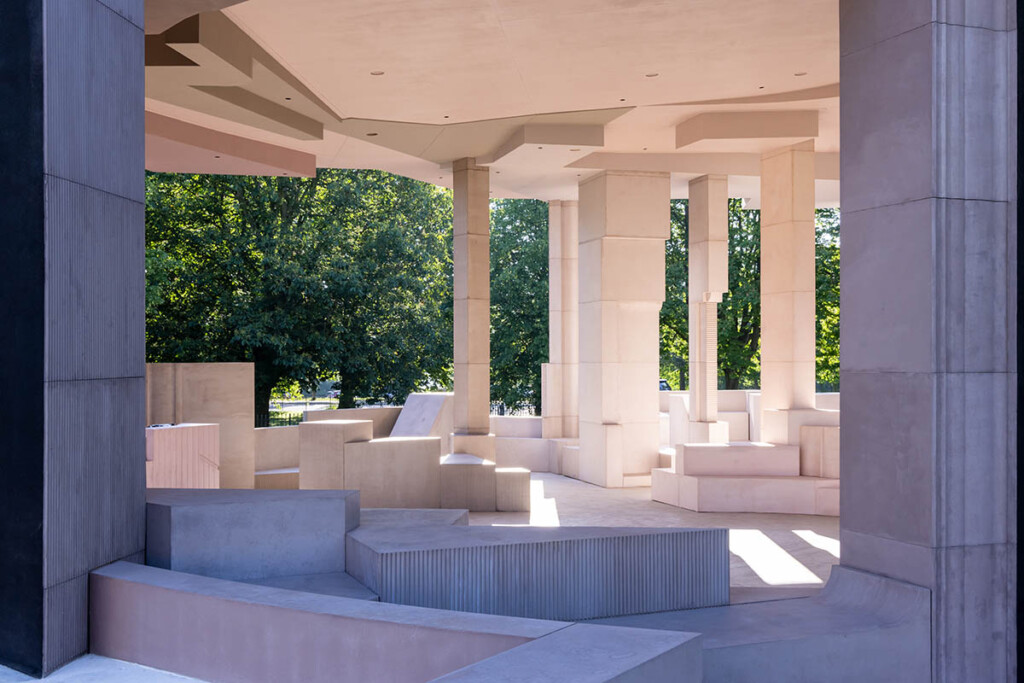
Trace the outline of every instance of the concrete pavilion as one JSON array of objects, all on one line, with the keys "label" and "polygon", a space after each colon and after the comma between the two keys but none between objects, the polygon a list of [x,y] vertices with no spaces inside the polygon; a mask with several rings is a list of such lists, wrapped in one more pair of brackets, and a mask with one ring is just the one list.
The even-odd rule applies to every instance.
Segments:
[{"label": "concrete pavilion", "polygon": [[[492,457],[489,417],[489,199],[524,196],[550,202],[551,350],[544,371],[544,437],[579,440],[578,478],[609,489],[635,485],[659,468],[658,335],[670,198],[689,198],[691,209],[689,442],[724,442],[716,392],[716,305],[727,291],[727,199],[740,196],[762,211],[762,336],[761,441],[782,446],[798,445],[801,426],[833,425],[814,402],[814,207],[843,207],[841,564],[818,602],[783,601],[759,618],[738,605],[630,625],[704,635],[703,645],[647,640],[630,652],[675,652],[678,680],[875,680],[1016,680],[1017,316],[1017,13],[1010,0],[747,0],[731,3],[695,1],[376,0],[34,0],[9,8],[0,27],[4,233],[0,385],[17,398],[0,419],[0,664],[44,675],[118,635],[97,614],[127,604],[123,585],[148,586],[171,612],[181,606],[166,591],[238,602],[237,587],[173,585],[109,563],[141,560],[147,543],[144,468],[143,170],[309,176],[319,167],[382,169],[453,189],[455,262],[454,452]],[[504,623],[462,629],[511,639],[479,646],[469,679],[536,661],[562,662],[579,634]],[[160,658],[133,660],[167,669],[187,656],[167,640]],[[591,642],[633,642],[618,630],[595,633]],[[432,629],[430,616],[409,613],[392,619]],[[413,681],[415,666],[393,675]]]}]

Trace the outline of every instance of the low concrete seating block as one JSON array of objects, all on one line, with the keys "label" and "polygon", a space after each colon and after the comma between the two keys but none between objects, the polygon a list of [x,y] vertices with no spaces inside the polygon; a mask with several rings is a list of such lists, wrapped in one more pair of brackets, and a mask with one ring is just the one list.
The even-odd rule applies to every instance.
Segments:
[{"label": "low concrete seating block", "polygon": [[519,512],[525,512],[530,510],[530,469],[515,467],[502,468],[498,466],[495,470],[496,484],[496,507],[498,511]]},{"label": "low concrete seating block", "polygon": [[462,453],[452,453],[441,458],[441,508],[467,509],[473,511],[495,511],[497,487],[495,462]]},{"label": "low concrete seating block", "polygon": [[345,489],[345,448],[348,443],[372,440],[373,423],[369,420],[330,420],[299,424],[300,465],[299,484],[301,489]]},{"label": "low concrete seating block", "polygon": [[346,570],[386,602],[461,611],[547,619],[574,620],[721,605],[729,603],[728,529],[641,528],[440,526],[409,527],[376,525],[359,528],[347,535]]},{"label": "low concrete seating block", "polygon": [[359,525],[359,491],[290,491],[149,489],[147,493],[147,536],[146,563],[151,566],[223,579],[242,580],[279,576],[343,572],[345,568],[345,534]]},{"label": "low concrete seating block", "polygon": [[392,437],[346,444],[345,467],[345,487],[361,491],[361,504],[367,507],[394,508],[438,508],[441,502],[440,472],[438,455],[441,439],[437,437]]}]

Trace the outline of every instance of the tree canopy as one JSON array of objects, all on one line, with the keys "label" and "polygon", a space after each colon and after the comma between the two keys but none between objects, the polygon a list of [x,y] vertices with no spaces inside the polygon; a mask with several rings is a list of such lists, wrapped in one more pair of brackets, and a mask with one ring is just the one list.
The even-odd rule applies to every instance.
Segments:
[{"label": "tree canopy", "polygon": [[545,202],[534,200],[493,200],[491,206],[491,231],[490,242],[491,264],[491,399],[513,409],[531,407],[539,415],[541,399],[541,364],[548,361],[548,208]]},{"label": "tree canopy", "polygon": [[250,361],[255,363],[257,420],[268,411],[270,392],[279,382],[296,380],[306,389],[327,378],[336,378],[342,405],[351,405],[357,396],[379,402],[398,400],[423,385],[450,385],[452,332],[451,194],[433,186],[382,172],[320,170],[314,178],[147,175],[147,355],[151,362]]},{"label": "tree canopy", "polygon": [[[729,289],[719,307],[719,386],[724,389],[756,388],[760,382],[760,215],[758,210],[744,209],[740,199],[729,199]],[[671,232],[666,244],[666,297],[661,314],[661,372],[674,388],[686,388],[688,348],[687,323],[688,201],[673,199],[671,207]],[[817,382],[822,389],[839,390],[839,235],[840,213],[834,209],[816,210],[816,246]]]},{"label": "tree canopy", "polygon": [[[339,406],[352,406],[357,398],[371,403],[402,402],[410,391],[452,388],[452,202],[449,190],[383,172],[321,170],[312,178],[147,174],[146,282],[147,356],[151,362],[251,361],[255,364],[257,421],[265,421],[272,389],[297,383],[306,391],[328,379],[339,392]],[[548,360],[548,303],[547,204],[532,200],[491,201],[491,399],[513,409],[539,409],[541,364]],[[719,359],[721,388],[755,388],[759,382],[760,316],[760,260],[759,211],[744,209],[740,200],[730,200],[729,290],[719,308]],[[671,234],[666,244],[666,297],[661,313],[661,373],[676,389],[687,386],[687,202],[673,200],[670,207]],[[820,387],[836,389],[839,381],[839,210],[820,210],[816,220],[817,374]]]}]

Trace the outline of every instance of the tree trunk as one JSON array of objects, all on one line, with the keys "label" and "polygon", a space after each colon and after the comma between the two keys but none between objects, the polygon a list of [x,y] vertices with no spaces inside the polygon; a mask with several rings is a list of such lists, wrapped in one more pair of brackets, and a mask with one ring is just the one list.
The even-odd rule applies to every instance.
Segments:
[{"label": "tree trunk", "polygon": [[254,391],[255,427],[269,427],[270,407],[270,400],[272,389],[272,385],[267,385],[257,382]]}]

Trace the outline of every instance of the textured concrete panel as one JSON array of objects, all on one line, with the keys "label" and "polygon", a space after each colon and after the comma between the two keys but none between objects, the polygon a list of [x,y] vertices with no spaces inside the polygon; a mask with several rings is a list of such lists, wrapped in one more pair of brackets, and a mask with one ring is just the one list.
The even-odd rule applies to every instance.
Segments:
[{"label": "textured concrete panel", "polygon": [[138,265],[144,261],[144,204],[55,177],[46,178],[47,239],[46,244],[47,279],[46,300],[48,315],[46,334],[47,381],[118,377],[142,377],[144,373],[144,270]]},{"label": "textured concrete panel", "polygon": [[359,524],[359,494],[355,491],[299,491],[150,489],[147,493],[147,534],[146,563],[157,567],[227,579],[255,579],[268,577],[340,572],[345,568],[345,533]]},{"label": "textured concrete panel", "polygon": [[703,682],[700,639],[698,634],[583,624],[576,624],[435,680],[442,681],[467,681],[508,682],[550,680],[555,681],[573,681],[577,683],[671,681],[682,683],[699,683]]},{"label": "textured concrete panel", "polygon": [[[144,32],[97,0],[45,0],[46,18],[45,36],[46,126],[46,173],[141,203],[144,201]],[[119,0],[116,4],[140,16],[142,0]]]},{"label": "textured concrete panel", "polygon": [[93,568],[137,552],[144,547],[143,529],[145,488],[144,383],[142,378],[46,383],[46,512],[44,585],[50,587],[83,575]]},{"label": "textured concrete panel", "polygon": [[95,653],[211,681],[245,681],[251,683],[310,682],[425,681],[450,672],[566,627],[565,623],[463,613],[455,614],[420,608],[349,599],[216,579],[121,562],[97,570],[91,575],[91,648]]},{"label": "textured concrete panel", "polygon": [[568,527],[562,528],[436,527],[406,529],[399,527],[370,527],[358,529],[347,537],[347,571],[379,595],[382,601],[464,611],[553,619],[579,619],[726,604],[729,596],[727,529],[649,529]]}]

